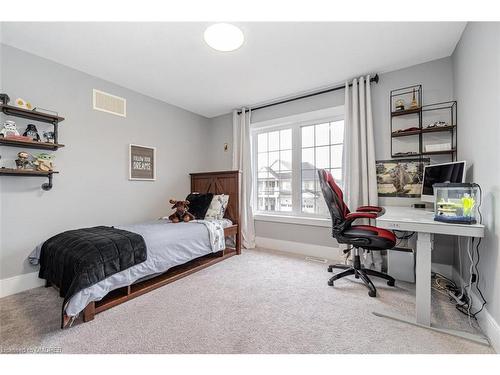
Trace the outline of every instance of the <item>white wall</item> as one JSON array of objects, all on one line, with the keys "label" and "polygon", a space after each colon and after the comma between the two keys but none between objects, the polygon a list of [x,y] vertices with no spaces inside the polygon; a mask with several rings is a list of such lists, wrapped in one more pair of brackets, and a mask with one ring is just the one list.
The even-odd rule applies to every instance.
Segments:
[{"label": "white wall", "polygon": [[[189,191],[189,172],[212,170],[207,144],[210,134],[210,121],[203,117],[47,60],[5,45],[2,45],[2,83],[1,92],[7,92],[12,100],[21,97],[31,101],[34,105],[58,111],[66,120],[60,124],[60,142],[67,146],[55,152],[55,164],[60,173],[54,177],[54,188],[46,193],[39,188],[45,178],[0,177],[1,198],[0,280],[35,271],[26,261],[26,257],[36,245],[56,233],[73,228],[100,225],[116,225],[154,219],[171,212],[168,202],[169,197],[184,197]],[[157,147],[157,180],[153,182],[128,180],[128,143]],[[92,110],[92,88],[99,89],[127,99],[127,118]],[[0,164],[12,168],[18,148],[2,147]],[[23,131],[27,121],[12,117]],[[36,124],[41,131],[45,126]],[[35,153],[39,150],[26,150]]]},{"label": "white wall", "polygon": [[[454,94],[459,103],[458,110],[459,130],[458,135],[459,157],[465,159],[473,165],[469,170],[468,179],[481,185],[483,192],[483,201],[481,206],[486,232],[480,247],[481,259],[478,266],[480,273],[480,286],[488,302],[486,306],[488,313],[496,320],[499,331],[500,315],[500,261],[499,250],[500,222],[499,218],[500,210],[500,154],[498,150],[500,143],[500,23],[473,23],[468,24],[452,56],[454,84]],[[462,262],[464,279],[468,279],[468,258],[464,251]],[[455,257],[455,266],[458,272],[459,258]],[[497,344],[500,345],[500,332]]]}]

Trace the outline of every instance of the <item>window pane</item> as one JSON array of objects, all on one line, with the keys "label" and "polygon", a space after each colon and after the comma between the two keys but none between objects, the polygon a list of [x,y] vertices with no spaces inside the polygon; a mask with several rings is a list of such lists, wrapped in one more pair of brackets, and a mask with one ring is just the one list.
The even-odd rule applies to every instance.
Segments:
[{"label": "window pane", "polygon": [[302,169],[310,169],[314,168],[314,163],[315,165],[314,158],[314,148],[304,148],[306,149],[302,149]]},{"label": "window pane", "polygon": [[315,164],[316,168],[329,168],[330,159],[329,154],[329,146],[324,146],[320,147],[316,147],[316,153]]},{"label": "window pane", "polygon": [[329,131],[330,125],[329,123],[326,123],[322,124],[316,125],[315,130],[315,146],[329,145],[330,138]]},{"label": "window pane", "polygon": [[287,151],[281,151],[280,154],[280,159],[281,163],[280,170],[292,171],[292,151],[290,150]]},{"label": "window pane", "polygon": [[274,151],[279,150],[279,131],[274,131],[276,132],[271,132],[269,133],[268,146],[269,151]]},{"label": "window pane", "polygon": [[292,130],[290,129],[280,130],[280,148],[281,150],[285,150],[292,149]]},{"label": "window pane", "polygon": [[266,152],[268,149],[268,143],[267,141],[268,135],[267,133],[263,133],[258,135],[258,152]]},{"label": "window pane", "polygon": [[338,169],[333,169],[332,168],[331,173],[336,182],[339,186],[342,186],[342,171],[339,167]]},{"label": "window pane", "polygon": [[344,121],[342,120],[342,121],[331,122],[331,130],[330,135],[331,139],[330,140],[330,144],[336,144],[343,143],[344,131]]},{"label": "window pane", "polygon": [[264,168],[268,167],[268,153],[260,153],[258,154],[257,167],[258,171],[260,171]]},{"label": "window pane", "polygon": [[315,209],[315,194],[316,189],[315,185],[316,185],[315,175],[316,171],[314,170],[302,170],[302,198],[301,200],[302,212],[309,213],[313,214]]},{"label": "window pane", "polygon": [[342,165],[342,155],[343,145],[333,145],[335,146],[330,146],[331,150],[330,151],[331,158],[330,163],[330,167],[333,168],[340,168]]},{"label": "window pane", "polygon": [[310,126],[305,126],[301,128],[302,137],[301,139],[302,147],[313,147],[314,145],[314,125]]},{"label": "window pane", "polygon": [[280,168],[279,161],[279,151],[273,151],[275,152],[270,152],[268,153],[269,157],[269,168],[273,171],[274,171],[278,172]]}]

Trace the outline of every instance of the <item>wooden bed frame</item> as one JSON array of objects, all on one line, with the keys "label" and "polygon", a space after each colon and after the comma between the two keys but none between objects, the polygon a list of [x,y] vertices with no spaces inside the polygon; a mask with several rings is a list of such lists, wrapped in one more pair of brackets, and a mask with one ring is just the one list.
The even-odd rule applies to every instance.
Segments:
[{"label": "wooden bed frame", "polygon": [[[192,260],[184,264],[173,267],[164,273],[153,278],[111,291],[101,301],[90,302],[83,311],[83,322],[93,321],[95,315],[127,301],[184,277],[219,262],[232,256],[241,254],[241,240],[239,202],[240,171],[221,171],[219,172],[191,173],[191,192],[221,194],[229,195],[229,200],[225,215],[234,224],[224,229],[225,236],[235,236],[235,248],[227,248],[217,253],[209,254]],[[71,325],[71,318],[63,313],[61,327],[62,329]]]}]

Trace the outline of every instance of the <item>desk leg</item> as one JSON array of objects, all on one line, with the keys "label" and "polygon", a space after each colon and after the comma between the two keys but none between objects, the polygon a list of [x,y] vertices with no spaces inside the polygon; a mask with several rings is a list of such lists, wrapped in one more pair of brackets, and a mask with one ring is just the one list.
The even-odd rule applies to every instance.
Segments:
[{"label": "desk leg", "polygon": [[419,324],[429,326],[431,325],[431,266],[432,244],[432,234],[419,232],[417,235],[416,258],[416,323]]}]

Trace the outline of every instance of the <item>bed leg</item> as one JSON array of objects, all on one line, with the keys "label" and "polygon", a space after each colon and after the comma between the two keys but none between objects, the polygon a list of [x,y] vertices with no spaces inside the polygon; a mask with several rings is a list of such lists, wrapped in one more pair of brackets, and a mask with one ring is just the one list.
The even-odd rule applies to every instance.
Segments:
[{"label": "bed leg", "polygon": [[46,280],[45,283],[45,287],[47,288],[52,286],[52,283],[50,281]]},{"label": "bed leg", "polygon": [[85,308],[83,312],[83,320],[84,322],[88,322],[94,319],[95,315],[95,302],[90,302]]},{"label": "bed leg", "polygon": [[241,229],[239,224],[238,226],[235,243],[236,251],[236,252],[239,256],[241,253]]}]

